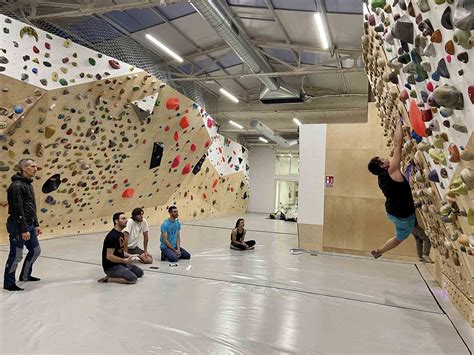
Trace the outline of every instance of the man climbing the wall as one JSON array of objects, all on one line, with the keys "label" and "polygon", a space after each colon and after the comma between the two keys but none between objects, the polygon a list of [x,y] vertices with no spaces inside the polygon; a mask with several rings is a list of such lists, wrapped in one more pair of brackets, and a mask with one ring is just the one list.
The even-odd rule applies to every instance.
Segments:
[{"label": "man climbing the wall", "polygon": [[36,212],[36,205],[32,180],[37,171],[37,164],[31,159],[21,159],[18,164],[19,172],[11,178],[12,182],[7,190],[8,208],[9,217],[6,224],[10,242],[10,250],[5,267],[4,278],[4,289],[11,291],[20,291],[25,290],[16,285],[15,275],[17,266],[23,257],[23,247],[26,246],[28,253],[25,259],[20,275],[20,281],[39,281],[40,279],[31,275],[34,262],[36,261],[40,254],[41,250],[37,236],[41,233]]},{"label": "man climbing the wall", "polygon": [[371,253],[376,260],[386,252],[395,248],[407,238],[411,233],[416,223],[415,208],[410,186],[407,180],[402,174],[400,170],[400,164],[402,157],[403,134],[402,129],[402,123],[401,119],[398,123],[393,136],[394,148],[394,155],[391,160],[375,157],[371,159],[368,165],[368,170],[373,174],[378,176],[378,184],[386,198],[385,206],[388,217],[394,224],[396,228],[396,236],[391,238],[379,249],[372,250]]},{"label": "man climbing the wall", "polygon": [[166,219],[161,226],[161,237],[160,239],[161,243],[160,247],[161,251],[161,260],[163,261],[167,260],[171,262],[176,262],[180,259],[190,259],[191,255],[183,248],[180,247],[180,232],[181,226],[178,217],[179,215],[178,210],[175,206],[171,206],[168,210],[170,218]]},{"label": "man climbing the wall", "polygon": [[[125,256],[134,255],[138,255],[141,262],[145,264],[151,264],[153,260],[152,256],[147,252],[149,238],[148,237],[149,229],[147,221],[144,218],[144,212],[142,208],[137,207],[132,211],[132,215],[130,219],[128,219],[127,224],[123,232],[125,236]],[[142,234],[143,236],[143,243],[144,249],[142,250],[138,245],[139,239]]]},{"label": "man climbing the wall", "polygon": [[135,284],[138,278],[143,277],[143,270],[137,266],[132,264],[134,260],[133,256],[124,257],[125,237],[122,232],[127,224],[127,216],[122,212],[118,212],[113,215],[114,228],[108,233],[103,243],[102,256],[102,267],[107,276],[99,280],[99,282],[110,282],[126,284]]}]

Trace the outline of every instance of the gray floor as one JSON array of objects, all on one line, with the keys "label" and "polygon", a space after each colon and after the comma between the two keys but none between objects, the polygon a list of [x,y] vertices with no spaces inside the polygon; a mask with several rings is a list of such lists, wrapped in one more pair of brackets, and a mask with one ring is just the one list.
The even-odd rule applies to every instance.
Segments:
[{"label": "gray floor", "polygon": [[[192,253],[192,260],[180,262],[178,267],[171,267],[165,262],[155,261],[156,271],[144,265],[145,275],[136,285],[98,284],[97,279],[102,276],[100,253],[104,235],[88,235],[42,241],[43,254],[35,266],[34,274],[43,278],[40,283],[22,284],[27,290],[21,293],[0,292],[0,353],[174,353],[248,353],[257,354],[280,353],[311,353],[436,354],[468,354],[473,342],[473,332],[449,303],[444,292],[437,288],[422,265],[371,260],[330,255],[290,254],[289,250],[297,246],[296,223],[266,220],[264,215],[246,215],[248,238],[257,240],[257,249],[244,252],[229,250],[230,228],[236,222],[234,217],[183,224],[182,245]],[[158,257],[158,227],[152,227],[152,249]],[[0,247],[0,266],[3,273],[7,247]]]}]

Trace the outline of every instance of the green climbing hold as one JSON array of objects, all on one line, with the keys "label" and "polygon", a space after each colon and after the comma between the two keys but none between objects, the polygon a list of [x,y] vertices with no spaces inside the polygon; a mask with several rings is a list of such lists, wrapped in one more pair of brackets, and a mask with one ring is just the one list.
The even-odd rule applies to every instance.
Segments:
[{"label": "green climbing hold", "polygon": [[67,86],[68,84],[67,80],[63,78],[62,77],[59,81],[59,83],[63,86]]},{"label": "green climbing hold", "polygon": [[134,86],[133,89],[133,91],[137,91],[141,88],[138,86]]},{"label": "green climbing hold", "polygon": [[386,0],[372,0],[371,5],[372,11],[376,11],[377,8],[381,8],[382,9],[384,8],[386,4]]},{"label": "green climbing hold", "polygon": [[96,60],[93,58],[89,58],[88,61],[91,66],[95,66],[96,64]]}]

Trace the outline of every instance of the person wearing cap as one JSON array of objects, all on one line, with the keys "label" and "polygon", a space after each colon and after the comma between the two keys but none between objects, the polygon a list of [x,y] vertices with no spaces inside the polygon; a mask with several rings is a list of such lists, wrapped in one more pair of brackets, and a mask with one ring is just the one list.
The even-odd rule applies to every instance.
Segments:
[{"label": "person wearing cap", "polygon": [[385,208],[389,218],[395,226],[396,230],[396,235],[386,241],[382,247],[371,251],[372,256],[376,259],[388,251],[393,249],[405,240],[411,233],[416,223],[415,208],[411,188],[407,180],[401,172],[400,165],[402,158],[402,151],[403,139],[402,122],[401,119],[398,123],[393,136],[394,148],[394,154],[391,160],[375,157],[371,159],[368,165],[368,170],[378,177],[378,184],[386,198]]},{"label": "person wearing cap", "polygon": [[38,169],[36,163],[31,159],[21,159],[18,164],[19,172],[11,178],[12,182],[7,190],[8,208],[9,215],[6,225],[9,234],[10,250],[7,260],[4,273],[4,289],[10,291],[20,291],[24,290],[16,285],[16,270],[19,263],[23,257],[23,249],[25,245],[28,251],[20,275],[20,281],[40,281],[39,278],[32,276],[33,265],[41,253],[40,245],[37,237],[41,232],[37,217],[35,195],[32,183]]},{"label": "person wearing cap", "polygon": [[[144,218],[144,212],[142,208],[137,207],[132,211],[131,218],[128,219],[127,224],[123,231],[125,238],[125,256],[132,255],[138,255],[141,263],[147,264],[151,264],[153,261],[152,255],[148,253],[149,229],[147,221]],[[143,234],[143,250],[138,245],[139,239]]]}]

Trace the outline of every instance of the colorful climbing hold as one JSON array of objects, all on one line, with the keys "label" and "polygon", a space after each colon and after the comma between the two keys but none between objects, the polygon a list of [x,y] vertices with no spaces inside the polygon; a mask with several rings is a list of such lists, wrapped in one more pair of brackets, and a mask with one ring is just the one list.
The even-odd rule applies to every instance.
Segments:
[{"label": "colorful climbing hold", "polygon": [[179,108],[179,98],[169,98],[166,103],[166,108],[169,110],[175,110]]}]

